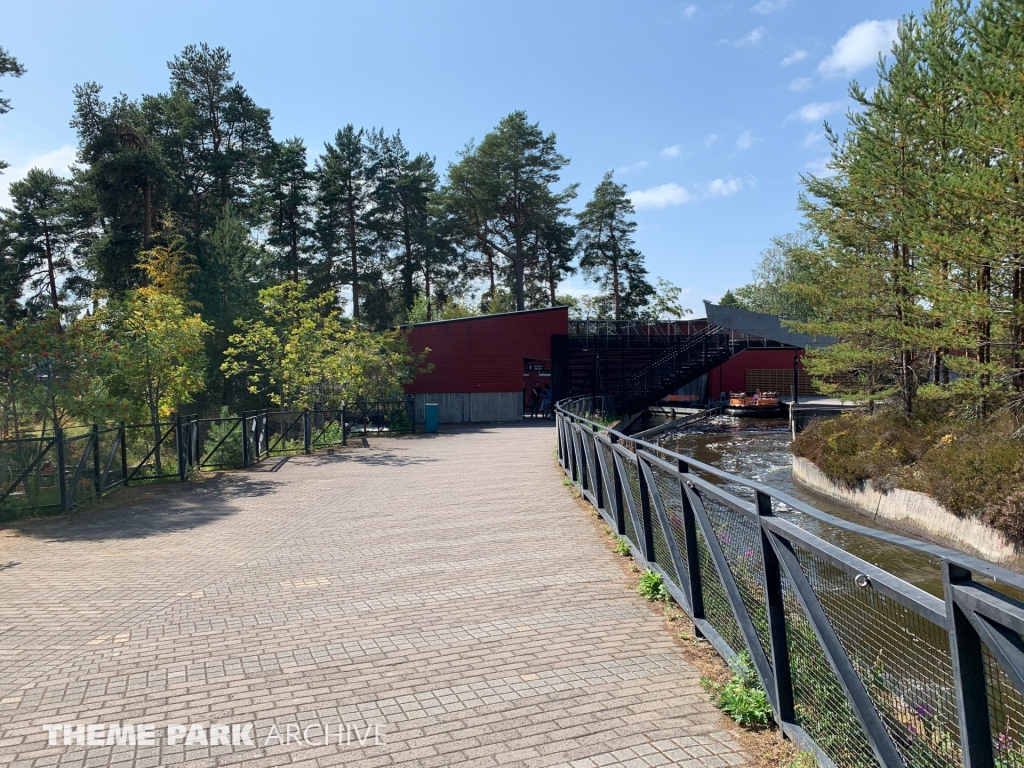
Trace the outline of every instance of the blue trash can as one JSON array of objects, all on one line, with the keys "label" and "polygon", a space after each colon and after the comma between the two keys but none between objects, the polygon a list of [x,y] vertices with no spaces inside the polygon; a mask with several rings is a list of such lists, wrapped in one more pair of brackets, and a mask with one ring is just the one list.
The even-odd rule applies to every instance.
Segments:
[{"label": "blue trash can", "polygon": [[425,406],[425,415],[424,424],[426,433],[437,433],[438,429],[438,404],[434,403],[427,403]]}]

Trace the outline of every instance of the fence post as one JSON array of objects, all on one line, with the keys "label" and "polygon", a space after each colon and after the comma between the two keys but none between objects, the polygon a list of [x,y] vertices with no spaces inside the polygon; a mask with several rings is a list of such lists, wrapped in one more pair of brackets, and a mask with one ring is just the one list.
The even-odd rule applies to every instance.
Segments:
[{"label": "fence post", "polygon": [[[774,673],[775,699],[778,703],[777,717],[781,728],[783,722],[795,721],[795,712],[783,595],[781,566],[776,552],[769,539],[770,534],[763,526],[759,525],[763,573],[765,586],[768,627]],[[759,491],[755,491],[756,508],[759,519],[773,516],[771,497]]]},{"label": "fence post", "polygon": [[693,508],[687,494],[687,488],[683,487],[684,482],[691,490],[693,486],[691,481],[684,479],[683,475],[688,474],[688,465],[680,460],[679,465],[681,473],[680,479],[680,486],[688,576],[688,596],[691,609],[693,613],[695,637],[703,637],[696,620],[705,620],[705,611],[702,581],[702,572],[698,547],[697,525]]},{"label": "fence post", "polygon": [[242,436],[242,452],[243,468],[248,468],[250,464],[250,450],[248,433],[246,412],[242,410],[240,418],[241,422],[240,425]]},{"label": "fence post", "polygon": [[183,422],[180,414],[175,414],[175,436],[178,471],[178,478],[180,482],[185,482],[187,475],[187,471],[184,447],[185,448],[182,430]]},{"label": "fence post", "polygon": [[339,412],[339,422],[341,429],[342,441],[342,445],[345,446],[347,445],[346,423],[346,408],[343,404]]},{"label": "fence post", "polygon": [[310,413],[308,407],[303,412],[303,431],[304,453],[307,455],[311,453]]},{"label": "fence post", "polygon": [[127,447],[126,442],[127,435],[125,422],[123,420],[120,425],[120,445],[122,477],[122,482],[124,487],[128,487],[129,482],[128,477]]},{"label": "fence post", "polygon": [[992,768],[994,761],[991,728],[989,717],[982,642],[967,616],[955,601],[953,590],[954,585],[971,581],[971,572],[944,559],[942,563],[943,584],[955,690],[964,768]]},{"label": "fence post", "polygon": [[[615,514],[616,534],[621,537],[626,535],[625,518],[625,501],[623,497],[623,481],[618,470],[618,465],[614,458],[614,446],[613,451],[612,472],[614,480],[614,508]],[[619,442],[616,433],[610,433],[610,440],[613,445]]]},{"label": "fence post", "polygon": [[64,432],[62,428],[55,428],[54,432],[56,444],[57,460],[57,469],[59,488],[59,494],[60,512],[64,514],[67,510],[67,493],[65,477],[65,453]]},{"label": "fence post", "polygon": [[93,456],[94,488],[95,497],[99,498],[102,492],[101,485],[100,463],[99,450],[99,432],[98,425],[94,423],[92,430]]},{"label": "fence post", "polygon": [[635,453],[637,462],[637,479],[640,491],[641,509],[641,521],[643,529],[643,538],[642,542],[643,554],[648,563],[656,562],[653,539],[650,493],[640,464],[643,460],[639,455]]},{"label": "fence post", "polygon": [[598,427],[594,424],[591,429],[594,434],[594,448],[595,460],[593,469],[594,474],[598,476],[595,483],[596,488],[592,489],[597,503],[597,507],[600,511],[605,509],[604,488],[603,476],[601,473],[601,465],[597,458],[597,452],[600,450],[597,441]]}]

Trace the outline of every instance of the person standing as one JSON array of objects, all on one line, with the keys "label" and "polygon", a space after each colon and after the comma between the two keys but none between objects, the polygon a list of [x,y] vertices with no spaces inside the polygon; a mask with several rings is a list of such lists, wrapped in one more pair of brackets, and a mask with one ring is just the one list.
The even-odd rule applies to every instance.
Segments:
[{"label": "person standing", "polygon": [[540,407],[541,397],[541,391],[539,382],[535,382],[531,390],[531,417],[536,418]]}]

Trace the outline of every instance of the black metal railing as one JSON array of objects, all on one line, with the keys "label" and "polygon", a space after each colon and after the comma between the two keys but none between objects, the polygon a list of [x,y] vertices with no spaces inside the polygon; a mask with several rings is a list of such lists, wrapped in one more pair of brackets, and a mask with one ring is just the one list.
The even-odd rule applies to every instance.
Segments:
[{"label": "black metal railing", "polygon": [[[1024,765],[1024,606],[1012,593],[1024,590],[1024,576],[945,548],[840,520],[780,491],[617,432],[580,415],[594,410],[586,397],[556,406],[559,463],[580,491],[619,536],[626,538],[638,563],[660,574],[673,598],[691,618],[696,629],[727,661],[746,651],[766,691],[779,727],[801,747],[815,751],[822,766],[1013,768]],[[937,597],[801,528],[800,516],[933,557],[943,576],[944,598]]]},{"label": "black metal railing", "polygon": [[157,481],[187,481],[193,470],[244,469],[272,457],[308,453],[324,448],[346,445],[352,436],[414,433],[415,413],[411,396],[401,400],[366,401],[339,408],[295,411],[254,411],[211,418],[180,416],[165,422],[57,429],[53,435],[0,441],[0,517],[47,511],[64,512],[121,486]]}]

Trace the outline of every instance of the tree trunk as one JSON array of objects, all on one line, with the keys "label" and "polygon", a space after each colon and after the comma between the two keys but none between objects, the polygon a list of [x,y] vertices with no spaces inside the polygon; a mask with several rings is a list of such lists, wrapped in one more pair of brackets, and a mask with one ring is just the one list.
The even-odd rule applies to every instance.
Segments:
[{"label": "tree trunk", "polygon": [[515,293],[516,307],[517,311],[523,311],[525,307],[524,274],[525,268],[523,248],[521,239],[517,237],[515,241],[515,255],[514,260],[515,284]]},{"label": "tree trunk", "polygon": [[47,262],[47,269],[51,303],[54,310],[60,312],[56,282],[55,268],[54,263],[51,242],[49,232],[45,233],[45,250]]},{"label": "tree trunk", "polygon": [[347,188],[348,197],[347,203],[348,213],[348,232],[351,267],[352,307],[352,315],[354,320],[359,321],[359,291],[358,268],[358,243],[356,233],[356,212],[353,198],[354,190],[350,181]]},{"label": "tree trunk", "polygon": [[147,175],[144,182],[143,192],[144,198],[143,246],[143,249],[148,249],[152,233],[152,203],[151,180]]},{"label": "tree trunk", "polygon": [[613,263],[612,267],[613,289],[614,315],[614,319],[617,321],[621,320],[620,301],[620,288],[618,267],[617,263]]}]

